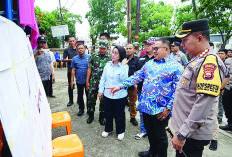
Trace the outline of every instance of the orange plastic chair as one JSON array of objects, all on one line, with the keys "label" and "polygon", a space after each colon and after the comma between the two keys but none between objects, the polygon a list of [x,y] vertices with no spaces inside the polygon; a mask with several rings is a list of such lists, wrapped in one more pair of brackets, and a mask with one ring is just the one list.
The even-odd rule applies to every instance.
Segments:
[{"label": "orange plastic chair", "polygon": [[84,157],[84,150],[82,142],[79,137],[75,134],[71,134],[71,135],[62,136],[54,139],[52,141],[52,146],[53,148],[52,153],[53,157]]},{"label": "orange plastic chair", "polygon": [[71,118],[70,114],[66,111],[62,112],[60,112],[52,113],[52,128],[64,126],[66,126],[66,130],[68,135],[71,134]]},{"label": "orange plastic chair", "polygon": [[57,70],[57,66],[58,62],[55,62],[54,65]]}]

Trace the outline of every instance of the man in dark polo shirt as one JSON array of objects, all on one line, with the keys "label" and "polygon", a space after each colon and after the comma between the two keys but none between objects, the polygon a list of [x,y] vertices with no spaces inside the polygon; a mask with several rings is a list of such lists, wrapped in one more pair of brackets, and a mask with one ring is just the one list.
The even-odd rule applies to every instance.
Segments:
[{"label": "man in dark polo shirt", "polygon": [[66,62],[67,62],[67,71],[68,83],[68,87],[69,101],[67,105],[68,107],[72,105],[73,105],[73,88],[71,88],[71,70],[70,65],[71,67],[72,58],[77,55],[78,55],[78,52],[76,50],[76,41],[75,37],[69,37],[69,44],[68,48],[65,49],[63,55],[63,61]]},{"label": "man in dark polo shirt", "polygon": [[[128,98],[130,106],[130,122],[135,126],[139,125],[138,124],[138,123],[135,118],[137,113],[136,109],[137,93],[137,85],[129,87],[127,91],[128,91]],[[136,70],[137,60],[138,62],[138,58],[139,57],[135,56],[134,51],[135,53],[135,48],[133,44],[127,44],[126,48],[126,52],[128,61],[129,71],[128,76],[129,76],[133,75]]]}]

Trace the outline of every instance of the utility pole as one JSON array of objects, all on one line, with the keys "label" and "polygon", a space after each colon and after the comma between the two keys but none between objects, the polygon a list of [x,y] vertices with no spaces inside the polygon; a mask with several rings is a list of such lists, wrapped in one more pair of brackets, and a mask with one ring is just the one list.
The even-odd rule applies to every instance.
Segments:
[{"label": "utility pole", "polygon": [[5,0],[5,14],[6,18],[12,21],[13,21],[13,13],[12,0]]},{"label": "utility pole", "polygon": [[131,43],[131,0],[127,0],[127,42],[130,43]]},{"label": "utility pole", "polygon": [[138,37],[139,30],[139,26],[140,14],[140,0],[137,0],[137,4],[136,15],[136,22],[135,35],[135,42],[138,42],[139,35]]},{"label": "utility pole", "polygon": [[[60,0],[59,1],[59,6],[60,14],[61,26],[63,23],[63,18],[62,13],[61,4]],[[64,49],[64,40],[65,36],[60,37],[62,38],[62,46]]]}]

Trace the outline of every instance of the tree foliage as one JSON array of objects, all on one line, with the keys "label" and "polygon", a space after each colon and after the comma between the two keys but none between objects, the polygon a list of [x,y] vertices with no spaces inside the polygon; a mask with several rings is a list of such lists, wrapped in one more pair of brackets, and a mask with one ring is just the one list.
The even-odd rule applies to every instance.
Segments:
[{"label": "tree foliage", "polygon": [[[43,11],[38,7],[36,7],[35,10],[36,18],[37,20],[40,33],[41,34],[45,34],[47,38],[47,42],[49,47],[60,47],[60,40],[57,38],[52,36],[51,26],[56,26],[61,25],[59,10],[55,10],[51,12]],[[76,36],[75,23],[77,22],[81,23],[82,22],[81,17],[80,15],[77,15],[69,12],[67,9],[63,8],[62,11],[63,19],[62,24],[67,24],[69,29],[69,36]]]},{"label": "tree foliage", "polygon": [[[196,0],[191,0],[191,2],[191,4],[177,9],[176,11],[175,18],[175,22],[174,22],[176,30],[178,29],[183,22],[195,19],[200,19],[205,18],[209,19],[209,23],[211,31],[211,33],[219,33],[221,34],[223,45],[222,43],[222,48],[224,48],[227,42],[230,38],[232,35],[232,5],[231,0],[222,0],[224,1],[218,0],[202,0],[194,1]],[[190,1],[190,0],[182,0],[182,2],[186,1]],[[194,8],[194,4],[195,6],[195,11]]]},{"label": "tree foliage", "polygon": [[[171,25],[171,20],[174,9],[171,5],[167,5],[162,2],[161,2],[157,4],[152,1],[145,0],[141,0],[140,14],[139,33],[139,42],[141,42],[152,36],[155,37],[161,37],[168,36],[172,34]],[[136,9],[137,1],[135,0],[131,0],[131,20],[132,36],[132,40],[134,40],[135,33],[136,17]],[[117,30],[118,32],[122,33],[122,35],[126,37],[127,36],[127,32],[126,19],[121,19],[123,20],[119,22],[120,26]],[[126,6],[124,6],[124,9],[126,9]]]},{"label": "tree foliage", "polygon": [[124,4],[123,0],[88,0],[88,3],[90,10],[86,15],[87,20],[88,19],[90,26],[90,37],[92,40],[93,44],[95,43],[97,38],[101,33],[106,32],[113,34],[117,33],[115,29],[119,27],[119,25],[118,21],[120,21],[124,18],[125,12],[126,11],[121,10],[122,6]]}]

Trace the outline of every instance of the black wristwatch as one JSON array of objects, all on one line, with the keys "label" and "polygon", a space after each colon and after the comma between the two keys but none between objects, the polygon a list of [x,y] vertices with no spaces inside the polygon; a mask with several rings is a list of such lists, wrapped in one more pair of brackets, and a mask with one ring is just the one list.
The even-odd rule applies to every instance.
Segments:
[{"label": "black wristwatch", "polygon": [[185,137],[180,133],[178,133],[177,138],[182,141],[183,141],[187,138]]}]

